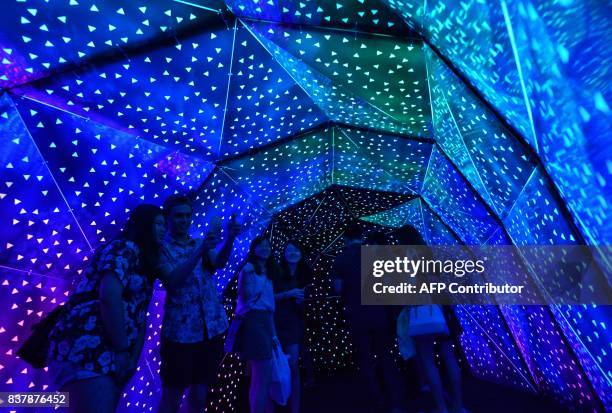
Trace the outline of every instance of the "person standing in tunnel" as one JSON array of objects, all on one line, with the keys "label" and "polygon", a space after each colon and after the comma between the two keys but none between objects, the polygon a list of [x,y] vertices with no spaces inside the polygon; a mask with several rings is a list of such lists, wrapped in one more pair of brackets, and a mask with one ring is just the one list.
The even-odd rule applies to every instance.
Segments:
[{"label": "person standing in tunnel", "polygon": [[146,325],[146,314],[153,291],[154,271],[165,231],[165,224],[161,209],[155,205],[143,204],[134,208],[122,233],[116,238],[96,250],[61,315],[49,335],[48,365],[50,374],[56,387],[61,391],[70,393],[69,412],[82,413],[111,413],[115,411],[119,402],[122,389],[134,374],[144,344]]},{"label": "person standing in tunnel", "polygon": [[228,347],[234,352],[238,353],[243,360],[247,361],[251,376],[251,381],[249,391],[249,404],[251,413],[267,413],[274,410],[274,404],[270,395],[270,389],[273,371],[273,350],[280,346],[274,322],[275,300],[272,279],[279,268],[273,258],[270,242],[266,236],[258,236],[252,242],[245,265],[238,276],[238,294],[233,324],[237,327],[235,337],[228,337]]},{"label": "person standing in tunnel", "polygon": [[241,230],[233,215],[228,225],[226,239],[221,243],[220,224],[214,223],[204,239],[191,238],[190,231],[192,220],[192,201],[187,195],[173,195],[165,200],[163,207],[169,232],[161,250],[158,274],[166,290],[166,296],[161,343],[161,365],[162,395],[158,413],[174,413],[180,410],[183,394],[188,389],[188,411],[193,413],[205,411],[208,388],[214,383],[223,353],[222,335],[228,327],[227,315],[219,297],[211,273],[227,264],[235,238]]},{"label": "person standing in tunnel", "polygon": [[311,283],[313,278],[311,269],[304,259],[303,249],[297,241],[291,240],[284,246],[282,264],[273,279],[276,303],[275,316],[275,323],[278,336],[284,352],[288,355],[291,372],[291,395],[289,399],[289,413],[300,413],[301,395],[301,380],[299,360],[305,332],[305,321],[304,288]]},{"label": "person standing in tunnel", "polygon": [[[345,248],[335,259],[332,271],[332,277],[336,293],[340,295],[345,305],[348,325],[354,343],[355,357],[361,385],[368,389],[379,409],[386,409],[394,413],[402,412],[400,375],[396,371],[391,351],[395,343],[395,326],[391,310],[383,306],[362,306],[361,301],[361,271],[360,262],[361,246],[363,242],[363,230],[357,223],[353,223],[344,231]],[[368,238],[367,243],[374,245],[386,245],[386,239],[382,233]],[[382,382],[377,375],[377,366],[381,372]]]},{"label": "person standing in tunnel", "polygon": [[[463,405],[461,378],[461,370],[453,346],[453,340],[457,339],[462,332],[462,328],[451,307],[430,304],[419,306],[408,306],[406,309],[408,317],[403,335],[412,339],[415,347],[419,370],[429,387],[436,407],[435,413],[469,413]],[[442,318],[443,329],[435,333],[423,333],[415,326],[419,324],[417,320],[420,314],[429,312],[434,315],[434,307],[438,307]],[[417,229],[410,225],[404,225],[394,232],[399,245],[412,246],[427,245],[425,241]],[[445,368],[448,386],[448,400],[446,399],[440,372],[435,360],[435,354],[436,346],[441,360]],[[430,252],[430,256],[425,256],[428,260],[432,257]]]}]

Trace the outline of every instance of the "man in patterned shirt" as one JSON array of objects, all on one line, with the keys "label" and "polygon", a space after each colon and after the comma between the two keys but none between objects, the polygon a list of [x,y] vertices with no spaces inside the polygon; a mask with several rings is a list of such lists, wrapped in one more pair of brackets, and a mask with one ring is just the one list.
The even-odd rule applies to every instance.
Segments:
[{"label": "man in patterned shirt", "polygon": [[178,413],[185,390],[189,389],[188,399],[188,412],[204,412],[208,389],[214,383],[223,351],[222,335],[228,327],[228,320],[212,277],[213,271],[226,265],[233,243],[240,230],[233,216],[229,223],[226,238],[221,244],[220,226],[214,222],[205,239],[192,238],[189,233],[192,220],[192,207],[190,198],[183,195],[172,195],[164,203],[163,208],[169,231],[161,253],[158,272],[166,291],[161,343],[161,363],[162,397],[158,413]]}]

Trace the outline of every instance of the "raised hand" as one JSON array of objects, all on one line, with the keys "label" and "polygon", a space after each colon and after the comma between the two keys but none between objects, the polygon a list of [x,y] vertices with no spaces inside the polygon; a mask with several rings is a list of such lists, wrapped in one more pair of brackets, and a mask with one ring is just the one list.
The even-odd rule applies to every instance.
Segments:
[{"label": "raised hand", "polygon": [[212,232],[212,231],[207,233],[202,243],[202,246],[203,252],[213,249],[220,243],[220,235],[216,232]]}]

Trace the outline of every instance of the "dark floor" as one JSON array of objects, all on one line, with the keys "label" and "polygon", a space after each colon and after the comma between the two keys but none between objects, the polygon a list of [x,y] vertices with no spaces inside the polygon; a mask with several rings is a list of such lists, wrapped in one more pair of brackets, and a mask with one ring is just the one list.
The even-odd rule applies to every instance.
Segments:
[{"label": "dark floor", "polygon": [[[471,413],[561,413],[566,411],[555,403],[540,396],[524,392],[511,388],[467,377],[464,381],[464,394],[466,406]],[[371,413],[378,412],[367,390],[360,388],[354,377],[347,375],[338,377],[323,379],[319,379],[315,386],[305,389],[303,399],[303,413],[340,413],[344,412],[357,413]],[[428,412],[432,407],[428,394],[420,395],[416,392],[410,392],[411,400],[406,400],[409,413]]]}]

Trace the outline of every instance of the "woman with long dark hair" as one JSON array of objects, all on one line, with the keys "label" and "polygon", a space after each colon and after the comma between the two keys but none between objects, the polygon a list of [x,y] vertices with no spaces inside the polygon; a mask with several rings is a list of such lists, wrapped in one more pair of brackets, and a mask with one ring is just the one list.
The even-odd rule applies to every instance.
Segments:
[{"label": "woman with long dark hair", "polygon": [[294,413],[300,412],[301,384],[299,365],[300,348],[303,342],[305,326],[304,317],[304,289],[312,280],[312,271],[303,258],[303,248],[295,241],[291,240],[285,245],[281,267],[273,280],[276,301],[275,322],[279,340],[283,348],[284,353],[289,356],[289,364],[291,371],[291,395],[289,399],[289,412]]},{"label": "woman with long dark hair", "polygon": [[275,300],[271,278],[275,268],[270,242],[265,236],[259,236],[253,241],[244,267],[238,276],[238,295],[235,315],[240,321],[233,349],[241,355],[242,359],[248,362],[251,373],[251,380],[249,393],[250,413],[261,413],[272,408],[272,402],[269,396],[269,392],[272,375],[272,354],[274,346],[279,345],[275,330],[274,321]]},{"label": "woman with long dark hair", "polygon": [[159,246],[165,233],[165,224],[161,209],[153,205],[143,204],[134,208],[122,233],[115,239],[98,249],[94,254],[67,304],[71,307],[58,321],[50,334],[49,369],[57,389],[70,393],[69,412],[87,413],[94,412],[106,413],[114,412],[118,404],[122,389],[134,373],[144,342],[147,309],[152,296],[154,273]]}]

